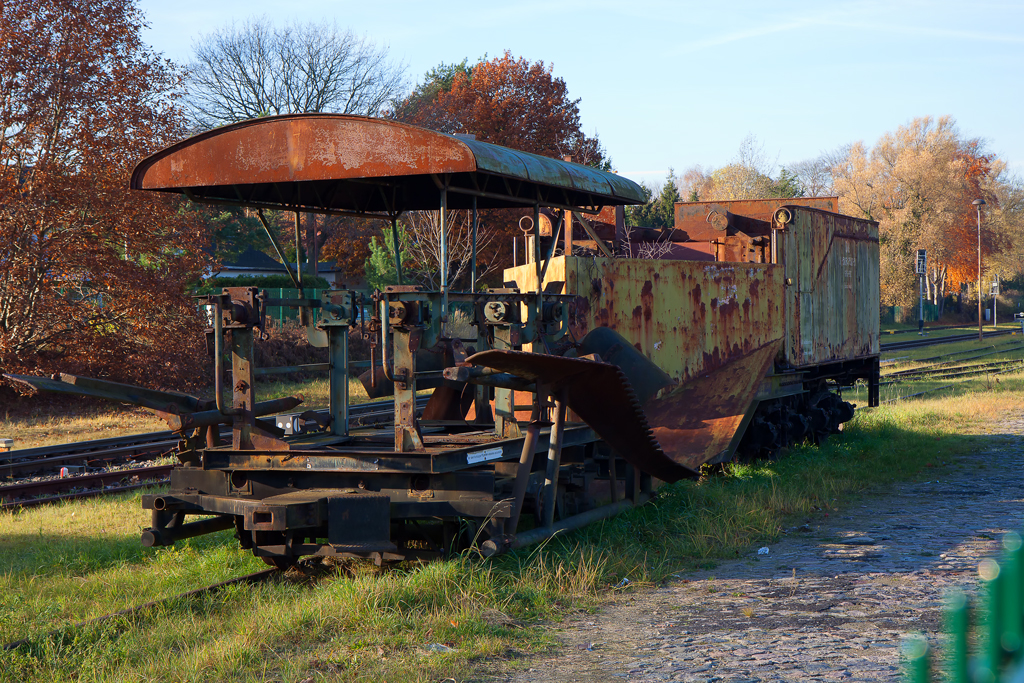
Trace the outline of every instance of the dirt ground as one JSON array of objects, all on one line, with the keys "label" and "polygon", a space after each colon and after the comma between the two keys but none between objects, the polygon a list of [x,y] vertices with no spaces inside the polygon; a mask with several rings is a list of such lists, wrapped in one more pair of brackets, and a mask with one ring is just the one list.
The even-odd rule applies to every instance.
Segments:
[{"label": "dirt ground", "polygon": [[1024,417],[1002,422],[991,434],[991,441],[965,464],[937,471],[935,480],[897,484],[887,491],[864,496],[838,511],[789,529],[776,543],[708,571],[679,574],[677,580],[656,590],[620,596],[600,611],[563,624],[558,636],[565,646],[559,653],[530,660],[527,669],[505,678],[516,683],[559,681],[684,681],[693,683],[779,681],[899,681],[902,674],[901,643],[907,634],[922,633],[941,647],[942,609],[944,593],[958,586],[975,593],[979,559],[999,555],[1001,535],[1021,528],[1024,507],[1020,473],[1024,464]]}]

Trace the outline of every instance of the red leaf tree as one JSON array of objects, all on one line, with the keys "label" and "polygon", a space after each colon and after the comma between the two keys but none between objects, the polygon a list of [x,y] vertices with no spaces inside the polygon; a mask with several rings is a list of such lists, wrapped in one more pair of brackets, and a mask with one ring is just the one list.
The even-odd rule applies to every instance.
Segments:
[{"label": "red leaf tree", "polygon": [[[551,65],[514,57],[507,51],[501,56],[469,66],[467,61],[454,65],[441,65],[427,73],[425,80],[389,114],[401,121],[451,134],[473,134],[478,140],[554,158],[570,157],[577,163],[605,168],[610,166],[598,138],[586,135],[581,128],[578,99],[570,99],[565,81],[554,76]],[[521,236],[518,226],[519,218],[531,211],[482,211],[480,217],[482,227],[495,233],[489,247],[479,254],[481,263],[511,265],[512,236]],[[343,226],[332,236],[325,253],[365,253],[364,238],[353,222],[353,236]],[[428,269],[431,264],[415,264]]]},{"label": "red leaf tree", "polygon": [[149,384],[185,386],[197,380],[202,325],[184,286],[201,272],[203,235],[199,220],[179,203],[128,189],[129,174],[140,159],[184,135],[184,120],[176,99],[180,74],[140,41],[143,17],[131,0],[8,0],[0,16],[0,241],[0,366],[7,372],[49,373],[58,370]]}]

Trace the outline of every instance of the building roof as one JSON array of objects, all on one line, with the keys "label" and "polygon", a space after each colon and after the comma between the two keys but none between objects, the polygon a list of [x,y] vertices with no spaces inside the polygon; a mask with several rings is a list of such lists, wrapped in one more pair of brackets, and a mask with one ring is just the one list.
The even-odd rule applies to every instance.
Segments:
[{"label": "building roof", "polygon": [[[223,263],[221,270],[235,270],[274,271],[287,272],[285,266],[264,252],[250,247],[232,261]],[[339,270],[335,261],[319,261],[317,267],[318,272],[325,273]]]}]

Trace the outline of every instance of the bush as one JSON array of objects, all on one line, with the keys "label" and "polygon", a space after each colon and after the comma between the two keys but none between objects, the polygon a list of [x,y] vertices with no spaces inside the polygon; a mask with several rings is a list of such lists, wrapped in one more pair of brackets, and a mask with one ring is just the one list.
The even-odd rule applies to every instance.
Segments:
[{"label": "bush", "polygon": [[[194,295],[217,294],[225,287],[256,287],[262,289],[294,289],[294,284],[288,275],[283,275],[259,276],[248,275],[235,277],[216,277],[207,279],[197,284],[193,290]],[[307,273],[303,273],[303,284],[305,289],[329,289],[330,285],[327,280],[319,276],[315,277]]]}]

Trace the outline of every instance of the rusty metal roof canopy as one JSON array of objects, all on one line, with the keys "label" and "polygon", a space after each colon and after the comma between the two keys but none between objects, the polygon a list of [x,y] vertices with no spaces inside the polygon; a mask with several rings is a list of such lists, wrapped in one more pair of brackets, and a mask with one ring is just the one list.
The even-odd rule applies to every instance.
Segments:
[{"label": "rusty metal roof canopy", "polygon": [[192,199],[268,208],[369,213],[438,209],[438,190],[448,187],[448,208],[469,209],[475,196],[479,208],[525,207],[537,203],[543,206],[584,207],[644,203],[641,187],[624,177],[585,166],[518,151],[464,137],[453,136],[389,120],[338,114],[295,114],[251,120],[202,133],[171,146],[139,162],[129,182],[132,189],[182,193]]}]

